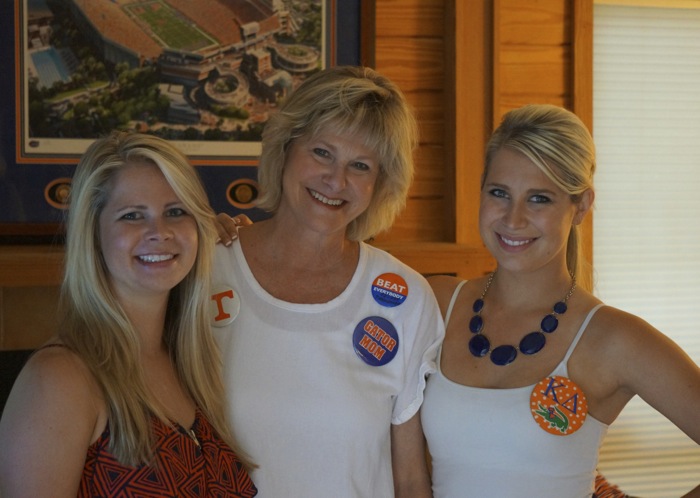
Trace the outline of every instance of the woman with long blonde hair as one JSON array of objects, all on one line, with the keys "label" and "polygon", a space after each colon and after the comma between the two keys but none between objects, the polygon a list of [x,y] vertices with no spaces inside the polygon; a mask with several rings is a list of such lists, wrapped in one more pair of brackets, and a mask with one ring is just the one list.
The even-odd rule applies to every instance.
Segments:
[{"label": "woman with long blonde hair", "polygon": [[0,494],[5,498],[48,496],[57,497],[125,496],[192,497],[218,496],[249,497],[257,492],[245,469],[249,463],[237,449],[226,419],[220,355],[208,324],[208,297],[215,234],[212,215],[202,183],[184,155],[167,141],[148,135],[116,132],[91,144],[78,165],[72,184],[67,232],[66,262],[57,335],[31,357],[15,383],[0,424]]}]

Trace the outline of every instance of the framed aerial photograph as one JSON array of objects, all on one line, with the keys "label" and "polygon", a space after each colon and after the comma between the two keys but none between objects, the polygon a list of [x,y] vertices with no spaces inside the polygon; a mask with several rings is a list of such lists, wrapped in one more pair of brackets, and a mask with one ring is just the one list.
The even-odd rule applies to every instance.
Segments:
[{"label": "framed aerial photograph", "polygon": [[6,69],[0,83],[0,236],[54,235],[61,223],[75,163],[92,141],[114,129],[131,130],[152,134],[171,140],[188,155],[203,179],[215,211],[235,214],[242,212],[255,219],[261,216],[252,205],[257,195],[256,172],[262,129],[283,98],[314,72],[336,64],[358,64],[360,59],[360,0],[66,0],[17,0],[0,5],[0,60]]}]

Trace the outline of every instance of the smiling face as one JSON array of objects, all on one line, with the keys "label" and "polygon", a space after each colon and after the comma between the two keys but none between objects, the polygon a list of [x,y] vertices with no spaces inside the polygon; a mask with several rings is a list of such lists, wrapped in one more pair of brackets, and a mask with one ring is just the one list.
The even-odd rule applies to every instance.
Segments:
[{"label": "smiling face", "polygon": [[501,267],[517,270],[532,271],[548,265],[566,265],[566,247],[572,224],[580,223],[588,210],[587,195],[583,196],[584,200],[578,204],[572,202],[571,197],[550,180],[531,160],[521,153],[507,148],[502,148],[494,155],[488,168],[481,194],[479,220],[482,239]]},{"label": "smiling face", "polygon": [[303,137],[292,142],[287,152],[282,181],[282,200],[276,216],[284,219],[285,223],[291,223],[299,229],[307,230],[324,235],[340,235],[344,237],[348,224],[366,210],[371,201],[380,169],[378,156],[374,151],[366,147],[358,137],[348,137],[332,132],[325,132],[311,138]]},{"label": "smiling face", "polygon": [[99,231],[100,245],[110,281],[114,291],[120,300],[154,296],[167,298],[169,291],[184,279],[194,264],[197,252],[198,233],[195,220],[185,209],[184,205],[176,195],[157,166],[147,162],[135,162],[127,165],[113,178],[108,199],[99,217]]}]

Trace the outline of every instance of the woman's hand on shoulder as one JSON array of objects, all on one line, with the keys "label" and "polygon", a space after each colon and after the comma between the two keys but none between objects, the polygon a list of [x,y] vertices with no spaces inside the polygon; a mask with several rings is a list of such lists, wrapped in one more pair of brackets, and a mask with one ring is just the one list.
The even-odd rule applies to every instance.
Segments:
[{"label": "woman's hand on shoulder", "polygon": [[231,245],[232,241],[238,237],[238,228],[248,226],[253,224],[252,220],[243,214],[232,217],[224,213],[220,213],[216,215],[215,225],[220,242],[227,246]]},{"label": "woman's hand on shoulder", "polygon": [[39,351],[31,357],[16,380],[4,410],[0,426],[0,496],[7,498],[45,496],[60,497],[76,497],[88,447],[104,428],[106,421],[106,411],[95,381],[87,368],[74,353],[63,347],[52,347]]}]

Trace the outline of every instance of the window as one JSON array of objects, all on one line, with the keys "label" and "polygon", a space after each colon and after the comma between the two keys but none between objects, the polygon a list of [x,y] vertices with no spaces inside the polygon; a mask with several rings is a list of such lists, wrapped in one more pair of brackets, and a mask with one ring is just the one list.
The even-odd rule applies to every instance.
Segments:
[{"label": "window", "polygon": [[[598,155],[594,220],[594,257],[596,293],[606,303],[642,317],[677,342],[696,362],[700,364],[700,7],[698,0],[665,2],[677,8],[629,6],[612,4],[658,4],[662,2],[635,1],[617,2],[597,0],[594,9],[594,134]],[[600,467],[605,476],[629,493],[647,498],[678,496],[700,484],[700,447],[636,396],[611,427],[601,454]]]}]

